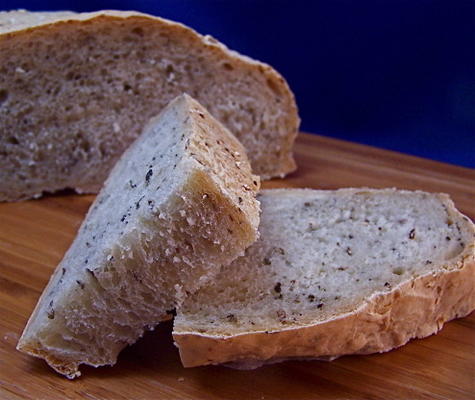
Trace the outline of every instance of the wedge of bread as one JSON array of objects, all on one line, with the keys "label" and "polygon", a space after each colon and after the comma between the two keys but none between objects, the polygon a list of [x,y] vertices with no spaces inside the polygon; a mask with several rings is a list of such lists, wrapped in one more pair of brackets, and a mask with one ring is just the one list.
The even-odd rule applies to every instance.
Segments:
[{"label": "wedge of bread", "polygon": [[259,186],[259,178],[253,175],[243,148],[233,135],[218,122],[201,106],[187,95],[177,97],[157,118],[152,119],[142,134],[116,164],[100,193],[92,205],[75,239],[47,285],[19,341],[18,349],[46,360],[51,367],[70,378],[81,375],[77,366],[84,364],[95,366],[114,364],[121,349],[137,340],[146,329],[153,329],[158,322],[170,318],[172,310],[188,295],[204,284],[217,273],[220,267],[228,264],[256,239],[259,215],[259,202],[254,198]]},{"label": "wedge of bread", "polygon": [[120,155],[141,132],[146,122],[175,97],[186,91],[201,103],[239,139],[247,150],[254,172],[266,178],[285,175],[296,168],[291,149],[300,123],[294,97],[284,79],[271,67],[230,50],[210,36],[202,36],[184,25],[137,12],[106,11],[78,14],[68,12],[36,13],[13,11],[0,14],[0,201],[20,200],[71,187],[78,192],[96,193]]},{"label": "wedge of bread", "polygon": [[447,195],[393,190],[371,190],[349,189],[326,191],[289,189],[285,190],[265,190],[259,197],[262,209],[259,240],[226,270],[211,284],[190,297],[176,313],[174,336],[184,365],[189,367],[208,364],[226,363],[246,369],[289,358],[334,358],[347,354],[364,354],[387,351],[402,345],[414,338],[422,338],[437,332],[449,320],[467,315],[475,308],[475,227],[469,219],[458,212]]}]

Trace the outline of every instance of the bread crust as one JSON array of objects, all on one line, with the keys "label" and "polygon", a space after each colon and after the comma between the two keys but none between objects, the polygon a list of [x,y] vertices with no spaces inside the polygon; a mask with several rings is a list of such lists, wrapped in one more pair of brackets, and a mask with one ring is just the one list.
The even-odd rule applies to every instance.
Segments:
[{"label": "bread crust", "polygon": [[[468,315],[475,309],[475,239],[466,246],[463,252],[448,264],[441,267],[441,272],[431,272],[401,283],[388,292],[377,292],[354,310],[335,317],[308,325],[298,326],[272,331],[247,332],[231,336],[204,334],[193,332],[174,332],[173,337],[180,351],[180,356],[185,367],[233,362],[230,366],[247,369],[255,368],[267,363],[279,362],[288,359],[314,358],[331,359],[350,354],[365,354],[386,352],[405,344],[411,339],[427,337],[439,331],[447,321]],[[475,238],[475,226],[470,222],[470,235]],[[459,214],[452,203],[449,212]]]},{"label": "bread crust", "polygon": [[[278,142],[277,150],[271,154],[264,154],[254,157],[251,150],[249,155],[254,171],[264,179],[275,177],[282,177],[296,169],[296,164],[293,157],[292,148],[298,132],[300,121],[294,96],[284,78],[269,65],[252,59],[229,49],[223,44],[208,35],[204,36],[182,24],[146,14],[133,11],[120,11],[107,10],[95,12],[78,14],[69,12],[35,13],[21,11],[0,13],[0,42],[13,39],[22,35],[31,35],[38,30],[46,32],[50,31],[55,32],[63,26],[80,25],[80,29],[86,29],[91,22],[107,25],[110,21],[125,20],[132,22],[154,23],[166,28],[170,35],[174,35],[184,42],[196,47],[202,47],[212,52],[217,59],[230,64],[235,70],[242,70],[244,75],[249,71],[256,71],[275,86],[281,95],[282,105],[279,112],[285,113],[285,130],[272,132],[272,139]],[[6,193],[0,193],[0,201],[22,200],[32,197],[40,197],[42,191],[53,191],[61,189],[51,185],[45,184],[43,190],[24,190],[24,193],[19,193],[20,189],[5,188]],[[67,187],[72,187],[79,193],[96,193],[103,182],[85,182],[69,183]]]}]

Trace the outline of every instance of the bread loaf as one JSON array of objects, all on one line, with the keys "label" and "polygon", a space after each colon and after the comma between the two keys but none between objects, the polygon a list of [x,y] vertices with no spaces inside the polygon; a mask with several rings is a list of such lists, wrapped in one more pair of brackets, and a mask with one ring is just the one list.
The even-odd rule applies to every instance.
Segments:
[{"label": "bread loaf", "polygon": [[179,94],[187,92],[199,101],[241,141],[247,150],[254,172],[266,178],[285,175],[296,168],[291,149],[300,123],[294,97],[284,79],[270,66],[238,54],[209,36],[203,36],[181,24],[137,12],[105,11],[78,14],[69,12],[37,13],[14,11],[0,13],[0,201],[25,199],[71,187],[78,192],[96,193],[119,156],[141,132],[146,122]]},{"label": "bread loaf", "polygon": [[182,95],[175,100],[156,118],[151,121],[137,140],[123,155],[112,171],[103,188],[92,205],[73,243],[58,266],[43,293],[19,341],[18,349],[46,360],[51,367],[70,378],[81,375],[77,366],[84,364],[98,366],[115,363],[118,353],[127,345],[135,342],[146,329],[153,329],[158,322],[171,317],[171,312],[188,295],[206,283],[224,266],[228,264],[256,239],[260,207],[254,196],[259,186],[259,177],[253,176],[243,148],[235,138],[201,106],[187,95]]},{"label": "bread loaf", "polygon": [[185,366],[226,363],[245,369],[289,358],[334,358],[347,354],[364,354],[389,351],[415,338],[422,338],[437,332],[449,320],[467,315],[475,308],[475,229],[473,223],[457,211],[447,195],[405,191],[348,189],[331,191],[289,189],[285,190],[265,190],[259,197],[262,210],[259,240],[246,251],[246,255],[235,260],[228,270],[234,273],[223,272],[208,286],[201,289],[178,309],[174,329],[174,336]]}]

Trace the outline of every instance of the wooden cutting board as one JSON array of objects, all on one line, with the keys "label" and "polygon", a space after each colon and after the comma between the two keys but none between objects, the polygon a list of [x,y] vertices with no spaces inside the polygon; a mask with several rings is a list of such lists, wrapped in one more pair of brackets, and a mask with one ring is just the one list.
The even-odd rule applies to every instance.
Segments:
[{"label": "wooden cutting board", "polygon": [[[15,350],[17,340],[51,273],[72,241],[84,215],[94,197],[63,194],[32,201],[0,205],[0,398],[5,399],[189,399],[407,399],[475,399],[475,312],[465,318],[448,323],[439,334],[422,340],[416,340],[401,348],[388,353],[366,356],[347,356],[330,363],[315,361],[296,361],[266,366],[253,371],[240,371],[216,366],[183,369],[171,338],[171,323],[161,324],[156,331],[149,333],[135,345],[123,351],[116,366],[97,368],[82,367],[83,376],[75,381],[69,381],[50,370],[43,361],[26,356]],[[288,178],[265,183],[263,187],[307,187],[329,189],[348,186],[393,187],[449,193],[462,212],[475,220],[475,170],[458,167],[319,136],[302,134],[297,140],[296,153],[299,170]]]}]

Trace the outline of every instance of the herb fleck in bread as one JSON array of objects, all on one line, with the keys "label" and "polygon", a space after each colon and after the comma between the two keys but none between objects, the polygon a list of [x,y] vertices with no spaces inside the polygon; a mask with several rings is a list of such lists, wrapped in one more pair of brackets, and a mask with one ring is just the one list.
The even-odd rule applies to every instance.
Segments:
[{"label": "herb fleck in bread", "polygon": [[387,351],[404,344],[412,338],[422,338],[437,332],[447,320],[468,315],[475,307],[475,228],[468,218],[458,212],[447,195],[391,190],[370,190],[348,189],[334,191],[292,190],[265,190],[259,197],[262,209],[259,240],[231,265],[232,274],[223,272],[212,283],[189,298],[177,312],[173,334],[185,366],[192,366],[232,362],[234,366],[250,368],[288,358],[333,358],[347,354],[363,354]]},{"label": "herb fleck in bread", "polygon": [[105,11],[80,14],[66,12],[56,13],[36,13],[14,11],[0,13],[0,201],[25,199],[68,187],[80,192],[97,192],[120,155],[139,134],[148,120],[155,115],[172,99],[183,92],[189,93],[201,103],[239,139],[247,150],[254,172],[266,178],[285,175],[296,168],[291,152],[299,123],[294,97],[284,79],[271,67],[230,50],[209,36],[203,36],[183,25],[137,12]]},{"label": "herb fleck in bread", "polygon": [[253,176],[243,148],[237,140],[201,106],[187,95],[182,95],[175,100],[156,118],[151,121],[137,140],[124,154],[112,171],[103,188],[90,209],[73,243],[53,275],[27,325],[18,345],[19,350],[43,358],[57,371],[71,378],[81,375],[77,367],[81,364],[97,365],[114,364],[120,350],[140,337],[145,329],[152,329],[159,322],[170,317],[169,313],[188,295],[204,284],[217,273],[220,267],[228,264],[256,239],[260,205],[254,196],[259,186],[259,178]]}]

